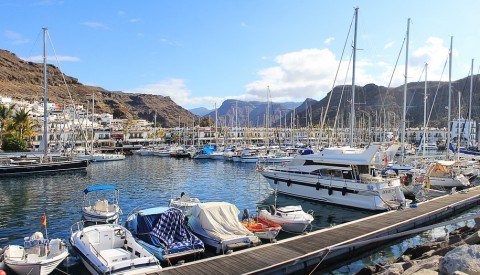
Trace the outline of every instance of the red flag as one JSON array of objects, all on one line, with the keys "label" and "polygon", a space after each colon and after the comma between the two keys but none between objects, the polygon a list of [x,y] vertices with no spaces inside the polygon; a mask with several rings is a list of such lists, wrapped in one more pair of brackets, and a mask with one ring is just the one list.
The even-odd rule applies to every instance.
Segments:
[{"label": "red flag", "polygon": [[47,224],[46,214],[44,212],[41,224],[46,228]]},{"label": "red flag", "polygon": [[384,165],[387,166],[388,166],[388,158],[386,154],[384,157]]}]

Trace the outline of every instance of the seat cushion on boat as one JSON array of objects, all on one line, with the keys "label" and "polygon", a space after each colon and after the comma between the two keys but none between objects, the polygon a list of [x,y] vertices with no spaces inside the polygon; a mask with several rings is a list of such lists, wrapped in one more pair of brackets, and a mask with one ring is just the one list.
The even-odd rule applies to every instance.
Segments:
[{"label": "seat cushion on boat", "polygon": [[119,262],[122,261],[129,260],[131,255],[130,252],[126,251],[125,249],[119,248],[114,248],[116,249],[111,249],[101,250],[99,253],[102,258],[106,260],[109,265],[113,263]]},{"label": "seat cushion on boat", "polygon": [[18,260],[23,258],[24,254],[24,248],[20,246],[14,245],[10,245],[8,248],[6,255],[8,258]]},{"label": "seat cushion on boat", "polygon": [[108,212],[108,201],[106,200],[97,200],[94,206],[94,211],[101,212]]}]

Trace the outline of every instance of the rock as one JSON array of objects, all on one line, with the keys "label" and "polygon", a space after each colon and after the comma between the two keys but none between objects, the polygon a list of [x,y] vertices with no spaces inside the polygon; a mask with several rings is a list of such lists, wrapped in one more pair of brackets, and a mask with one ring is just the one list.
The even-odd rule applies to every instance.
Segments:
[{"label": "rock", "polygon": [[460,271],[469,274],[480,274],[480,245],[463,245],[454,249],[446,254],[440,262],[439,267],[440,271],[447,274],[451,274],[456,271]]},{"label": "rock", "polygon": [[445,246],[445,243],[441,242],[436,242],[432,243],[429,243],[422,245],[417,246],[412,248],[408,248],[404,253],[404,255],[410,255],[411,260],[412,259],[416,259],[420,257],[425,253],[429,251],[438,249]]},{"label": "rock", "polygon": [[375,273],[375,267],[371,266],[366,266],[368,267],[365,267],[360,270],[355,274],[357,275],[370,275]]},{"label": "rock", "polygon": [[417,261],[417,264],[410,268],[404,272],[405,275],[416,274],[418,271],[426,269],[433,270],[438,270],[439,264],[439,263],[442,258],[441,256],[436,255],[429,258]]},{"label": "rock", "polygon": [[471,235],[466,238],[465,239],[465,243],[470,245],[479,244],[480,242],[480,232],[475,232],[475,233]]},{"label": "rock", "polygon": [[413,275],[435,275],[440,274],[436,271],[435,271],[428,269],[422,269],[414,273],[411,274]]},{"label": "rock", "polygon": [[393,264],[388,266],[384,271],[379,273],[379,274],[384,275],[398,275],[403,274],[404,271],[403,266],[401,263],[395,263]]}]

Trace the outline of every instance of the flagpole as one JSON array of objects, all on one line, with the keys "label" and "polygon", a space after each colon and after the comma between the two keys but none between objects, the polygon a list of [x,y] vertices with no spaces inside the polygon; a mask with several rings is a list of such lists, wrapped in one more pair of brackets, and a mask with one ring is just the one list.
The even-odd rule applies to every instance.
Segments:
[{"label": "flagpole", "polygon": [[42,224],[45,228],[46,239],[48,239],[48,235],[47,224],[46,213],[44,213],[42,220]]}]

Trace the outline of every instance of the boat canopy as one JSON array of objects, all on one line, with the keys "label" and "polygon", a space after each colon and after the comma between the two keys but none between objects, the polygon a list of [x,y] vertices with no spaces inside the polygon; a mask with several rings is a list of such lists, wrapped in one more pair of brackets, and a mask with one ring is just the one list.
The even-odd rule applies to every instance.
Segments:
[{"label": "boat canopy", "polygon": [[150,209],[140,211],[137,216],[137,234],[139,239],[156,247],[161,247],[167,249],[169,253],[173,253],[184,250],[186,247],[190,249],[195,248],[204,248],[203,242],[188,229],[185,219],[185,217],[180,209],[172,208],[157,207]]},{"label": "boat canopy", "polygon": [[116,187],[112,185],[100,185],[98,186],[93,186],[89,187],[84,190],[84,194],[89,194],[87,193],[95,191],[112,190],[117,190],[117,187]]},{"label": "boat canopy", "polygon": [[254,235],[239,221],[238,216],[240,212],[235,205],[225,202],[209,202],[205,203],[201,203],[194,206],[191,210],[191,215],[189,218],[189,224],[195,233],[202,232],[212,238],[223,240],[231,239],[237,236],[249,236]]}]

